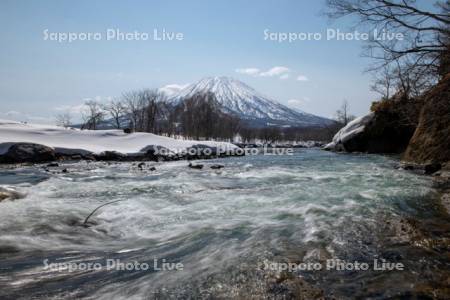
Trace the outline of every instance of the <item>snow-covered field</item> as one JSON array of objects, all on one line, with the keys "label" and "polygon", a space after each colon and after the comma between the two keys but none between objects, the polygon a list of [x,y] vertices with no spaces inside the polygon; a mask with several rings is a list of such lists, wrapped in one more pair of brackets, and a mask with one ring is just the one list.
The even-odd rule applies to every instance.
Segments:
[{"label": "snow-covered field", "polygon": [[28,124],[5,120],[0,120],[0,155],[6,153],[12,144],[22,142],[41,144],[57,149],[67,151],[71,149],[80,149],[98,153],[105,151],[116,151],[122,153],[137,153],[148,145],[161,146],[167,148],[176,153],[183,151],[187,148],[197,144],[200,144],[218,148],[224,151],[238,148],[230,143],[206,141],[180,140],[148,133],[137,133],[127,134],[120,130],[83,130],[46,125]]}]

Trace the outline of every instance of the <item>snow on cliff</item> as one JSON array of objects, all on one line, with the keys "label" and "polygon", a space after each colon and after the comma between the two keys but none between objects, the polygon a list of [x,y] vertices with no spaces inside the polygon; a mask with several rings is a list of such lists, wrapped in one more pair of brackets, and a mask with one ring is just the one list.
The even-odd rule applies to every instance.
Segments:
[{"label": "snow on cliff", "polygon": [[64,148],[59,151],[69,151],[70,149],[85,150],[96,153],[107,151],[115,151],[123,153],[136,153],[150,145],[161,146],[169,149],[176,153],[180,152],[191,146],[200,144],[218,148],[223,150],[230,149],[236,149],[237,147],[229,143],[220,142],[204,141],[180,140],[148,133],[137,133],[127,134],[120,130],[90,130],[68,129],[55,126],[31,124],[26,124],[13,121],[0,120],[0,155],[6,153],[12,144],[21,142],[41,144],[54,148]]},{"label": "snow on cliff", "polygon": [[366,126],[374,117],[374,113],[371,113],[365,116],[361,117],[354,120],[349,123],[344,127],[337,132],[333,138],[332,142],[328,144],[324,148],[325,150],[346,151],[344,144],[348,141],[363,133]]}]

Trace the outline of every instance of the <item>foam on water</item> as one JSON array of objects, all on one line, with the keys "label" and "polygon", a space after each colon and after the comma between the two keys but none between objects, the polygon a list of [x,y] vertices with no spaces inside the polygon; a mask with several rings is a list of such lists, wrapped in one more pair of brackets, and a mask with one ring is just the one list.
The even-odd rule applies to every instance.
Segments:
[{"label": "foam on water", "polygon": [[[138,170],[132,163],[109,164],[84,162],[65,166],[70,171],[49,176],[47,180],[25,185],[16,184],[16,188],[28,196],[24,199],[0,202],[0,245],[15,249],[11,264],[25,256],[31,264],[16,266],[2,282],[11,288],[32,286],[47,276],[43,273],[31,281],[30,276],[38,272],[43,257],[61,258],[66,261],[85,260],[114,256],[148,262],[155,257],[182,261],[186,271],[168,274],[156,272],[134,274],[133,280],[125,276],[99,273],[93,277],[108,283],[108,287],[100,290],[92,283],[87,286],[80,283],[78,292],[84,295],[89,290],[96,291],[94,296],[126,294],[140,295],[163,285],[177,284],[224,270],[234,263],[255,260],[291,249],[321,245],[330,255],[348,243],[343,238],[347,233],[366,234],[379,223],[379,214],[400,214],[406,211],[415,211],[416,199],[427,196],[432,190],[430,178],[393,169],[395,160],[387,157],[366,155],[342,155],[314,150],[296,151],[294,156],[261,156],[220,159],[225,168],[219,171],[207,167],[212,161],[204,161],[204,170],[187,169],[187,162],[158,163],[154,172]],[[114,200],[122,200],[102,208],[91,217],[92,227],[79,226],[96,207]],[[35,177],[46,173],[34,167]],[[318,252],[317,248],[308,248],[309,256]],[[364,224],[364,227],[353,227],[353,223]],[[29,174],[30,170],[25,168],[20,172]]]}]

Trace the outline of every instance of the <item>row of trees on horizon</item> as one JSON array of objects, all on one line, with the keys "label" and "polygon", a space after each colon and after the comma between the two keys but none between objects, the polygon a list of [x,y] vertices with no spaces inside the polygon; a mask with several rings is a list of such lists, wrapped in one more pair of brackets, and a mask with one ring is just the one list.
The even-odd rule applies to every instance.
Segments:
[{"label": "row of trees on horizon", "polygon": [[[166,102],[165,95],[155,90],[145,90],[126,92],[121,97],[104,104],[92,100],[85,102],[85,109],[82,113],[82,124],[78,127],[91,130],[104,129],[106,125],[112,126],[117,129],[123,129],[128,132],[146,132],[175,137],[179,136],[196,139],[210,139],[232,141],[238,134],[244,143],[251,143],[258,140],[268,143],[280,141],[301,141],[310,140],[329,141],[337,131],[351,121],[355,117],[348,113],[348,105],[346,101],[336,113],[336,123],[325,127],[282,127],[276,126],[254,127],[238,117],[224,112],[213,93],[195,94],[176,105]],[[57,124],[66,127],[72,126],[70,114],[64,113],[57,116]]]}]

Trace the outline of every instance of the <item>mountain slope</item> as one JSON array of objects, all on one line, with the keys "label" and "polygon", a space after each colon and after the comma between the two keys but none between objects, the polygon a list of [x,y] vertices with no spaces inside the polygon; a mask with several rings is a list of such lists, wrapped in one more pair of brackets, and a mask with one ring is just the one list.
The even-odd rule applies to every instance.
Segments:
[{"label": "mountain slope", "polygon": [[214,93],[224,112],[225,113],[236,115],[250,124],[256,126],[265,126],[270,125],[307,127],[316,126],[324,126],[332,123],[334,121],[289,108],[261,94],[249,86],[242,82],[228,77],[207,77],[180,90],[169,95],[167,101],[172,104],[177,104],[197,93],[202,93],[209,92]]}]

